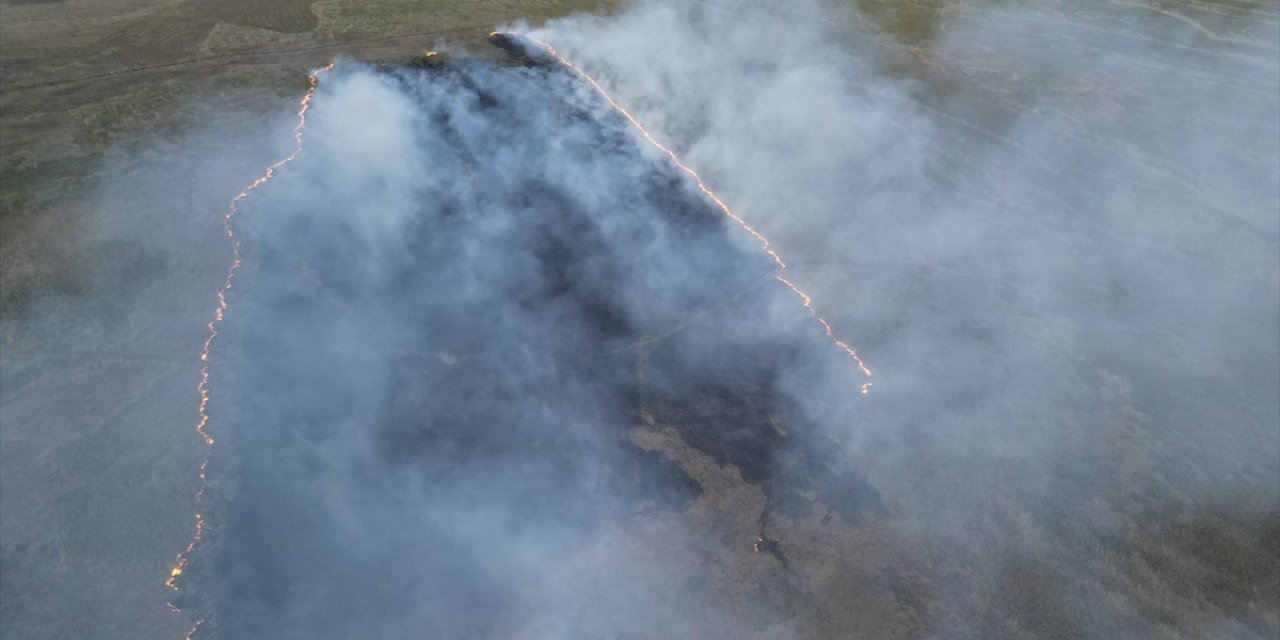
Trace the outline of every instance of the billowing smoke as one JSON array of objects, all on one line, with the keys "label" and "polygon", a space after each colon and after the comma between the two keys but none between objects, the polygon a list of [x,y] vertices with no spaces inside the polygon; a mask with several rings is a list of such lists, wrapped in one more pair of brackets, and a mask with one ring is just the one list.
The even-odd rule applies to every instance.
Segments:
[{"label": "billowing smoke", "polygon": [[[928,5],[886,10],[880,24],[908,21],[906,44],[861,19],[803,4],[781,8],[651,5],[619,16],[574,18],[536,31],[604,80],[641,120],[656,129],[791,257],[791,272],[877,369],[875,393],[849,418],[834,389],[791,389],[814,422],[842,429],[846,455],[882,494],[890,516],[879,522],[920,546],[902,554],[928,564],[926,584],[895,584],[892,611],[928,611],[914,632],[858,627],[886,637],[922,632],[939,637],[1252,637],[1275,632],[1280,593],[1275,553],[1280,527],[1280,69],[1275,5],[1134,7],[1120,3],[1066,7]],[[912,575],[913,564],[885,550],[899,576]],[[861,621],[888,615],[883,608],[859,614]]]},{"label": "billowing smoke", "polygon": [[[197,638],[1273,638],[1280,623],[1280,39],[1275,3],[883,3],[867,0],[855,8],[818,3],[640,2],[619,11],[509,28],[550,43],[585,70],[769,240],[816,309],[876,372],[870,395],[857,393],[865,378],[778,275],[776,263],[586,81],[522,36],[495,41],[509,53],[483,60],[444,45],[431,61],[391,69],[345,60],[323,76],[308,116],[305,151],[242,202],[235,223],[244,255],[212,359],[210,487],[201,505],[208,527],[181,580],[183,616],[204,617]],[[127,185],[103,189],[111,213],[95,236],[134,260],[94,272],[104,311],[44,300],[16,328],[85,350],[148,343],[187,362],[209,318],[182,307],[221,278],[220,220],[196,224],[172,210],[215,211],[260,165],[196,136],[204,145]],[[79,502],[64,515],[5,522],[9,539],[125,539],[153,527],[114,513],[82,528]],[[191,400],[180,363],[170,376],[139,392],[122,373],[91,371],[69,382],[148,407]],[[186,486],[142,472],[150,462],[123,457],[135,487],[174,487],[138,498],[128,515],[187,500]],[[54,543],[6,553],[6,585],[61,570]],[[5,369],[6,421],[37,422],[47,408],[11,399],[47,383],[30,369]],[[55,583],[101,611],[137,609],[78,573]],[[88,411],[104,424],[158,423],[174,442],[190,431],[158,410],[104,414],[100,400]],[[6,586],[6,615],[56,618],[17,604]],[[173,540],[188,535],[186,520],[158,525]],[[134,458],[149,441],[123,428]],[[101,516],[121,491],[83,507]]]},{"label": "billowing smoke", "polygon": [[[1212,57],[1172,37],[1114,42],[1089,30],[1077,35],[1080,60],[1041,52],[1029,34],[1054,16],[1022,7],[964,15],[927,43],[936,67],[904,79],[904,48],[858,19],[805,4],[780,8],[656,5],[553,22],[533,32],[585,68],[770,239],[841,336],[857,344],[878,374],[872,396],[858,398],[859,374],[776,275],[776,265],[592,87],[526,39],[500,41],[515,55],[502,65],[465,60],[387,71],[342,62],[317,92],[305,154],[244,208],[245,266],[216,374],[227,398],[210,407],[228,433],[211,469],[219,475],[213,531],[190,597],[215,611],[207,631],[226,637],[523,637],[527,638],[906,637],[1149,637],[1206,630],[1245,637],[1274,628],[1276,581],[1235,558],[1273,547],[1277,501],[1277,187],[1276,64],[1248,48],[1275,35],[1246,22],[1232,26],[1242,42]],[[1050,89],[998,77],[1009,60]],[[972,81],[960,89],[929,81],[961,73]]]},{"label": "billowing smoke", "polygon": [[[672,559],[711,543],[745,559],[774,514],[800,519],[822,504],[828,517],[852,523],[882,508],[878,495],[829,450],[786,389],[833,377],[851,402],[861,373],[834,348],[792,291],[776,281],[774,261],[734,236],[745,234],[637,137],[629,124],[574,74],[552,61],[503,67],[467,61],[384,73],[347,62],[327,74],[309,115],[306,152],[242,209],[245,269],[232,293],[233,316],[220,336],[236,348],[213,372],[228,399],[210,406],[228,432],[211,472],[236,478],[220,498],[215,554],[206,555],[216,611],[208,629],[226,637],[740,637],[753,633],[756,621],[708,608],[708,576]],[[707,540],[680,519],[704,491],[663,437],[728,467],[763,496],[726,540]],[[775,545],[763,557],[786,562]]]}]

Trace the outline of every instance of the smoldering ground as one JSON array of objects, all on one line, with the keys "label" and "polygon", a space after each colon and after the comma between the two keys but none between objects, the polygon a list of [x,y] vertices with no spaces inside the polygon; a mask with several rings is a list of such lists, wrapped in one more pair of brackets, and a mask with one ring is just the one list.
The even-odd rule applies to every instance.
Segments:
[{"label": "smoldering ground", "polygon": [[[1118,42],[1031,9],[993,10],[930,41],[937,59],[964,61],[903,78],[898,44],[863,21],[808,5],[777,8],[645,4],[616,16],[572,18],[536,32],[590,70],[769,236],[794,263],[790,272],[877,368],[877,385],[866,403],[853,402],[856,375],[788,292],[771,279],[773,265],[575,75],[551,62],[497,69],[467,64],[381,75],[348,67],[318,93],[306,157],[245,216],[248,265],[220,374],[231,381],[229,466],[236,481],[209,565],[217,632],[232,635],[396,635],[671,637],[926,633],[942,637],[1154,637],[1221,633],[1247,637],[1274,629],[1277,587],[1267,568],[1276,533],[1276,219],[1276,65],[1240,44],[1207,54],[1156,22],[1123,14],[1130,36]],[[732,521],[745,541],[762,532],[780,573],[752,574],[768,597],[734,595],[702,561],[675,562],[613,580],[583,566],[627,566],[638,541],[671,558],[755,556],[677,516],[706,495],[681,446],[731,469],[765,501]],[[1060,29],[1086,59],[1038,55],[1029,28]],[[992,80],[1011,58],[1049,88]],[[1268,30],[1244,23],[1242,41],[1275,44]],[[881,563],[874,578],[849,564],[856,553]],[[1209,99],[1217,91],[1241,98],[1225,108]]]},{"label": "smoldering ground", "polygon": [[[763,489],[767,504],[734,553],[752,556],[751,542],[772,513],[808,515],[817,496],[847,523],[882,509],[877,493],[821,445],[821,435],[781,388],[838,372],[851,399],[860,373],[831,344],[791,291],[776,281],[773,260],[732,236],[744,233],[701,196],[687,179],[641,144],[626,121],[568,70],[553,62],[505,67],[463,61],[384,74],[349,62],[328,73],[308,117],[305,153],[242,209],[245,266],[230,299],[235,312],[218,338],[233,346],[213,371],[223,393],[209,406],[227,432],[211,472],[235,477],[220,498],[227,508],[209,534],[217,553],[198,554],[192,569],[210,581],[214,614],[207,630],[228,637],[741,637],[749,623],[708,610],[701,576],[660,564],[630,580],[607,578],[613,536],[631,536],[647,545],[678,550],[700,534],[671,525],[652,531],[661,513],[680,513],[701,496],[701,487],[669,454],[633,444],[628,432],[654,419],[674,426],[690,444]],[[594,568],[565,575],[587,553]],[[575,581],[604,571],[594,588]],[[622,593],[625,611],[604,603]]]},{"label": "smoldering ground", "polygon": [[[790,275],[877,372],[871,396],[856,398],[857,373],[773,276],[773,265],[576,77],[553,65],[377,72],[346,62],[321,84],[302,156],[245,202],[237,222],[246,254],[214,359],[208,531],[183,581],[185,616],[213,612],[199,633],[209,637],[639,637],[1106,638],[1271,637],[1278,623],[1277,352],[1278,36],[1272,5],[1079,3],[1014,6],[862,2],[863,14],[812,4],[641,4],[619,14],[555,21],[537,32],[591,72],[787,256]],[[203,338],[207,295],[221,283],[218,207],[262,165],[218,149],[184,174],[182,150],[165,148],[140,190],[109,183],[104,236],[123,254],[192,270],[194,285],[147,261],[105,261],[94,270],[107,309],[69,309],[77,300],[44,301],[5,334],[46,326],[41,344],[152,346],[176,358],[144,392],[115,364],[50,381],[5,352],[5,636],[112,635],[97,622],[134,618],[147,594],[119,597],[103,566],[134,584],[155,578],[154,616],[161,616],[166,555],[140,567],[137,550],[158,527],[181,548],[190,516],[148,519],[164,505],[190,505],[188,488],[152,471],[158,431],[171,452],[187,436],[192,479],[201,451],[187,419],[149,408],[194,402],[188,359]],[[92,437],[57,451],[14,436],[93,416]],[[53,382],[94,396],[50,411],[39,391]],[[19,457],[36,459],[40,473],[12,482]],[[120,203],[153,200],[160,225]],[[71,498],[42,500],[44,479]],[[76,476],[53,463],[90,460]]]},{"label": "smoldering ground", "polygon": [[[843,439],[853,460],[885,497],[893,528],[931,548],[930,633],[941,637],[1252,637],[1274,633],[1280,596],[1274,552],[1280,533],[1278,238],[1280,234],[1280,41],[1273,5],[1238,8],[1093,3],[1078,12],[1063,5],[978,7],[926,2],[894,8],[868,1],[861,16],[814,3],[776,7],[718,2],[692,7],[656,4],[615,17],[582,16],[535,31],[599,76],[640,119],[658,130],[773,239],[834,324],[850,333],[877,371],[876,391]],[[845,409],[824,407],[826,393],[802,404],[819,424],[838,423]]]}]

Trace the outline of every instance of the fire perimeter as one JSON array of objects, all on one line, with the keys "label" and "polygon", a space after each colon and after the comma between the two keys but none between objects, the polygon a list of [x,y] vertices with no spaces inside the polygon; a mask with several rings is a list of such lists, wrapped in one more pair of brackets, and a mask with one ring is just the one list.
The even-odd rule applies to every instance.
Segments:
[{"label": "fire perimeter", "polygon": [[[216,293],[217,301],[213,319],[207,324],[209,332],[203,344],[200,358],[203,363],[197,388],[199,395],[197,431],[208,447],[215,443],[207,428],[210,419],[207,411],[210,395],[208,390],[210,374],[208,363],[213,342],[219,334],[217,328],[228,308],[227,295],[233,284],[235,275],[242,263],[241,242],[234,232],[232,221],[238,211],[239,203],[255,189],[270,181],[278,169],[297,158],[302,152],[307,112],[317,86],[319,74],[334,67],[331,63],[308,75],[309,87],[299,101],[298,122],[294,128],[295,148],[289,155],[269,165],[260,176],[243,188],[231,201],[224,216],[224,229],[228,237],[234,240],[232,257],[223,287]],[[523,37],[537,44],[560,63],[587,81],[605,101],[635,127],[645,140],[668,156],[674,165],[693,179],[696,185],[725,215],[759,241],[762,249],[778,266],[781,273],[788,265],[765,236],[734,211],[706,184],[698,173],[682,161],[674,151],[661,143],[624,107],[609,94],[598,81],[581,67],[564,56],[551,44],[539,39],[510,32],[494,31],[491,36]],[[199,472],[200,486],[195,495],[197,510],[194,516],[194,533],[185,548],[177,554],[165,584],[175,591],[180,591],[176,582],[188,566],[190,555],[198,546],[204,535],[205,519],[201,510],[208,484],[207,459],[201,463]],[[775,278],[799,296],[803,305],[820,324],[829,338],[850,357],[867,380],[858,387],[862,394],[867,394],[872,386],[872,371],[850,345],[836,336],[829,322],[816,312],[810,295],[779,273]],[[190,639],[206,620],[199,619],[186,637]],[[173,612],[181,612],[180,608],[170,602],[168,606]]]},{"label": "fire perimeter", "polygon": [[[209,333],[203,345],[200,357],[202,364],[197,389],[199,396],[197,431],[208,447],[215,443],[207,428],[210,419],[207,411],[210,395],[208,390],[210,374],[208,361],[213,343],[218,334],[217,326],[224,318],[228,307],[227,294],[233,285],[234,277],[242,262],[241,243],[232,226],[240,202],[254,190],[271,180],[277,170],[299,156],[303,147],[303,133],[306,123],[306,114],[317,86],[318,75],[334,67],[332,63],[308,75],[309,86],[299,102],[298,121],[293,131],[295,142],[294,150],[287,156],[267,166],[263,173],[232,198],[224,215],[224,229],[228,237],[234,240],[231,263],[228,268],[224,285],[216,294],[217,302],[213,319],[207,324]],[[205,530],[205,518],[202,510],[206,491],[209,486],[207,474],[208,457],[199,467],[200,486],[195,495],[194,533],[185,548],[177,554],[165,584],[175,591],[179,591],[177,580],[187,568],[190,556],[202,540]],[[186,636],[189,640],[205,621],[200,619]],[[182,610],[170,601],[167,606],[176,613]]]},{"label": "fire perimeter", "polygon": [[850,345],[836,336],[829,322],[815,311],[811,296],[780,274],[788,267],[778,252],[771,248],[769,240],[734,211],[711,189],[705,184],[701,176],[693,169],[682,161],[674,151],[661,143],[637,120],[635,116],[612,97],[599,82],[581,67],[563,55],[549,43],[534,37],[512,32],[493,31],[490,37],[524,38],[537,44],[560,63],[573,71],[590,84],[605,101],[635,127],[645,140],[668,156],[674,165],[693,179],[698,189],[718,207],[722,213],[759,241],[764,252],[777,263],[780,273],[775,278],[794,292],[800,299],[803,305],[820,324],[831,341],[849,356],[867,380],[858,387],[861,394],[867,394],[872,386],[872,371]]}]

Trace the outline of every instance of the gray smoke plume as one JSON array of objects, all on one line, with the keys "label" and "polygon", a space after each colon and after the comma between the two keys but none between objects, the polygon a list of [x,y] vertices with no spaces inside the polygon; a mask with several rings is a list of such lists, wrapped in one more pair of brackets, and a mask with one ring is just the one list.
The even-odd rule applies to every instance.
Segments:
[{"label": "gray smoke plume", "polygon": [[[1213,58],[1135,18],[1127,41],[1025,6],[963,14],[927,43],[938,68],[908,80],[897,43],[855,17],[809,4],[781,7],[641,4],[616,15],[563,19],[533,31],[591,73],[791,260],[788,274],[877,371],[872,396],[857,397],[858,374],[789,290],[774,280],[775,264],[585,82],[525,38],[500,40],[523,63],[500,66],[463,61],[387,72],[341,63],[317,92],[305,154],[245,208],[246,266],[217,376],[233,389],[211,407],[229,433],[212,469],[226,477],[209,552],[196,558],[215,613],[209,629],[224,637],[823,637],[853,632],[896,638],[904,627],[936,637],[1153,637],[1209,629],[1245,637],[1275,627],[1275,582],[1223,555],[1268,549],[1277,512],[1277,134],[1276,63],[1243,48],[1275,45],[1267,28],[1235,24],[1241,42]],[[1041,50],[1035,25],[1069,32],[1077,58]],[[732,471],[752,497],[731,498],[696,461]],[[1037,82],[1003,90],[999,74],[1010,62]],[[722,507],[719,526],[696,516],[724,500],[755,506]],[[758,593],[728,589],[740,564]],[[930,79],[960,76],[970,82],[953,89]],[[1224,575],[1234,586],[1203,596]]]},{"label": "gray smoke plume", "polygon": [[[827,3],[638,2],[612,14],[575,15],[494,40],[508,55],[484,61],[445,45],[433,60],[390,69],[345,60],[323,75],[308,116],[305,151],[242,202],[234,224],[245,255],[212,356],[210,487],[202,507],[208,528],[181,581],[183,617],[208,615],[196,638],[1273,638],[1280,622],[1280,23],[1275,3],[877,3],[850,6]],[[101,220],[78,229],[96,254],[92,309],[72,296],[50,296],[6,328],[5,344],[36,344],[31,358],[5,351],[5,637],[93,636],[98,620],[125,620],[149,606],[160,617],[165,556],[144,567],[130,550],[189,537],[187,518],[137,518],[190,503],[189,482],[203,449],[172,405],[194,410],[195,353],[226,259],[218,216],[229,195],[290,146],[291,113],[252,126],[261,142],[231,151],[198,122],[244,127],[241,116],[194,107],[190,138],[156,143],[159,160],[131,168],[132,148],[109,156],[131,180],[105,184]],[[857,393],[864,376],[777,276],[777,264],[591,86],[529,38],[545,40],[585,70],[771,242],[817,310],[875,371],[870,395]],[[118,599],[109,579],[157,582],[155,602]],[[30,434],[94,420],[58,451]],[[54,585],[83,620],[35,606],[57,601],[26,585]],[[74,364],[58,369],[39,360],[55,346]],[[183,460],[152,460],[151,450],[190,451]],[[14,476],[12,460],[34,460],[31,476]]]},{"label": "gray smoke plume", "polygon": [[[794,413],[793,432],[811,428],[784,390],[838,372],[847,397],[857,390],[852,362],[843,362],[792,292],[775,280],[772,259],[733,240],[739,230],[680,173],[643,147],[628,123],[570,71],[551,61],[506,67],[465,61],[383,74],[348,62],[326,76],[308,121],[306,153],[243,208],[245,270],[230,298],[235,314],[220,336],[236,348],[213,372],[225,390],[209,409],[231,428],[211,473],[235,477],[212,535],[218,554],[206,559],[215,588],[211,629],[226,637],[740,637],[751,629],[706,607],[691,572],[659,563],[626,580],[613,574],[642,544],[678,549],[699,539],[675,518],[701,496],[701,486],[667,454],[632,442],[628,431],[655,419],[678,425],[684,440],[765,491],[765,513],[807,513],[816,494],[850,523],[881,507],[877,493],[807,437],[787,437],[770,421]],[[739,555],[750,556],[759,525],[741,529]]]},{"label": "gray smoke plume", "polygon": [[600,77],[635,114],[672,144],[792,260],[792,274],[877,369],[875,392],[852,422],[832,391],[792,390],[815,423],[842,426],[846,455],[882,494],[891,516],[882,523],[923,547],[908,554],[929,563],[925,604],[895,590],[897,608],[929,609],[928,635],[940,637],[1253,637],[1275,632],[1280,593],[1275,556],[1280,526],[1280,75],[1275,6],[1089,4],[1085,6],[936,6],[936,13],[901,8],[928,35],[900,44],[862,19],[815,6],[651,5],[616,16],[590,16],[557,22],[535,32]]}]

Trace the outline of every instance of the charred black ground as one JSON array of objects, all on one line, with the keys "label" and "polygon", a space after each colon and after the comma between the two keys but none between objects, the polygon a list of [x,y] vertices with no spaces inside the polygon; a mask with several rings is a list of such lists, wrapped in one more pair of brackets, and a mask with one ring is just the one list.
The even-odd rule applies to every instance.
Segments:
[{"label": "charred black ground", "polygon": [[[633,526],[656,511],[683,511],[702,494],[699,485],[666,453],[641,449],[628,439],[629,430],[654,421],[675,429],[690,446],[738,472],[768,496],[761,527],[776,515],[799,519],[816,512],[856,523],[865,510],[883,510],[877,491],[836,462],[830,442],[786,398],[778,380],[784,373],[828,367],[830,346],[814,326],[772,328],[770,309],[795,301],[773,280],[772,261],[732,239],[736,230],[662,161],[644,152],[623,120],[563,70],[546,64],[502,66],[459,60],[394,70],[377,76],[416,105],[412,135],[425,160],[423,177],[398,186],[392,177],[353,189],[323,183],[309,155],[265,197],[246,207],[246,275],[237,284],[227,334],[236,351],[215,373],[233,400],[218,405],[229,444],[215,466],[235,469],[235,487],[218,492],[228,512],[216,531],[217,555],[194,562],[213,587],[214,627],[222,637],[337,637],[376,630],[375,637],[476,637],[503,633],[536,599],[502,576],[559,564],[608,528]],[[412,201],[396,232],[370,239],[359,230],[384,194],[392,191]],[[786,563],[775,539],[766,550]],[[326,109],[323,89],[315,113]]]}]

